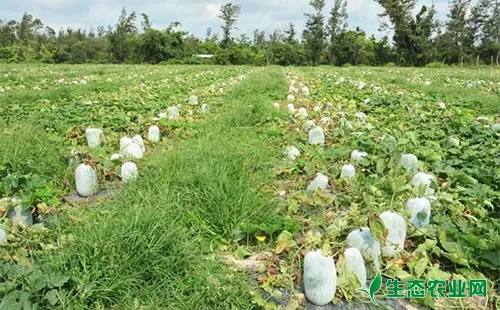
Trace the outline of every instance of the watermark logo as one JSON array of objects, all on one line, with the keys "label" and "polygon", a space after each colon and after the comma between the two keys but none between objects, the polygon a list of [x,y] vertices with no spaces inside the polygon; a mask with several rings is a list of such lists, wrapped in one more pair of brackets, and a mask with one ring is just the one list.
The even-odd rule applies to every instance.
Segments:
[{"label": "watermark logo", "polygon": [[369,291],[366,291],[368,290],[361,288],[357,290],[359,290],[364,292],[369,295],[374,305],[377,305],[375,298],[375,294],[379,291],[382,286],[382,277],[380,271],[378,271],[377,274],[370,284]]},{"label": "watermark logo", "polygon": [[[487,279],[475,279],[467,281],[460,279],[454,279],[450,281],[438,280],[423,280],[415,279],[404,281],[400,281],[396,279],[390,279],[385,283],[386,289],[386,298],[425,298],[428,293],[431,298],[462,298],[478,296],[487,297]],[[375,294],[382,288],[382,277],[379,270],[372,281],[368,290],[361,288],[357,289],[367,294],[370,298],[374,305],[377,305],[375,298]]]}]

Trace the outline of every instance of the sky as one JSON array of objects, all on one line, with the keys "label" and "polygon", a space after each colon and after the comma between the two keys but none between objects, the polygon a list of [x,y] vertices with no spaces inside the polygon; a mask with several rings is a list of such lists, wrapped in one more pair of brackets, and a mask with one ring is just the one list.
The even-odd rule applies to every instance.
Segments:
[{"label": "sky", "polygon": [[[135,11],[139,15],[144,12],[149,15],[154,28],[161,29],[166,28],[171,22],[180,21],[183,29],[204,39],[208,27],[212,28],[215,32],[220,33],[220,21],[218,15],[221,4],[228,2],[232,2],[241,6],[242,10],[235,34],[245,33],[251,35],[255,29],[259,28],[270,32],[277,28],[283,27],[288,23],[294,23],[299,34],[301,33],[305,19],[304,13],[312,11],[308,0],[228,0],[222,1],[204,0],[77,0],[0,0],[0,19],[7,20],[14,19],[19,20],[25,11],[41,19],[44,23],[57,31],[63,27],[94,29],[101,25],[105,26],[115,24],[123,6],[128,12]],[[385,34],[378,31],[380,22],[378,15],[383,9],[373,0],[348,0],[349,28],[359,26],[369,34],[375,34],[378,38]],[[434,4],[438,12],[438,17],[444,21],[448,12],[448,0],[419,0],[417,6]],[[330,10],[334,0],[326,0],[327,4],[326,13]]]}]

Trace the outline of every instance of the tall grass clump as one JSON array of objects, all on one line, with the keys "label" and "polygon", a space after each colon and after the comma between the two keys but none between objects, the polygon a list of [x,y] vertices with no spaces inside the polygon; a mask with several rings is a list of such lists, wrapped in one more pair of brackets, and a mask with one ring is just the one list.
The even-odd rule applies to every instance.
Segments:
[{"label": "tall grass clump", "polygon": [[64,150],[64,144],[62,140],[56,136],[45,132],[44,128],[31,123],[25,123],[8,126],[0,126],[0,165],[9,167],[9,171],[16,172],[23,174],[36,174],[42,176],[48,176],[62,180],[61,176],[65,174],[67,165],[61,157],[61,150]]},{"label": "tall grass clump", "polygon": [[[61,250],[56,254],[47,258],[42,264],[50,266],[55,270],[71,278],[69,290],[63,304],[70,308],[108,308],[113,306],[129,308],[142,307],[148,308],[191,309],[212,303],[246,303],[246,292],[238,290],[245,288],[245,283],[241,275],[240,288],[236,289],[224,283],[223,273],[211,275],[211,271],[224,269],[217,260],[207,261],[202,238],[191,231],[186,223],[186,211],[179,202],[175,189],[165,186],[164,173],[169,168],[165,167],[153,173],[148,173],[124,190],[118,199],[108,203],[102,208],[88,210],[78,216],[73,212],[67,217],[61,217],[55,229],[60,237]],[[81,219],[76,223],[71,222],[75,217]],[[226,290],[225,296],[217,296]],[[207,287],[211,287],[214,291],[207,291]],[[238,274],[233,277],[238,280]]]},{"label": "tall grass clump", "polygon": [[46,132],[43,127],[37,125],[32,123],[24,123],[6,126],[0,124],[0,182],[4,183],[0,187],[0,194],[5,195],[23,194],[27,200],[31,200],[32,204],[38,201],[54,202],[58,195],[63,191],[64,181],[70,174],[67,168],[68,166],[63,157],[60,151],[65,149],[64,141],[56,136]]}]

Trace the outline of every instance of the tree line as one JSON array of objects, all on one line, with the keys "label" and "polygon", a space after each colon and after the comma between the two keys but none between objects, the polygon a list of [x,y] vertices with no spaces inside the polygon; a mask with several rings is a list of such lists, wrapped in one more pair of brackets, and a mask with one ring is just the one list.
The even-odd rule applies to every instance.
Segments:
[{"label": "tree line", "polygon": [[[241,7],[232,3],[223,4],[220,9],[221,29],[220,35],[208,27],[205,38],[200,38],[181,30],[179,21],[172,23],[165,29],[155,29],[152,25],[149,16],[143,13],[139,16],[134,12],[129,13],[123,8],[116,24],[107,28],[100,26],[93,30],[65,28],[57,32],[29,13],[25,13],[20,20],[0,21],[0,61],[7,62],[82,63],[188,63],[241,64],[264,65],[270,64],[287,65],[382,65],[423,66],[431,63],[452,64],[489,64],[498,66],[500,59],[500,0],[480,0],[474,5],[468,0],[452,0],[449,4],[448,21],[438,21],[436,7],[423,5],[418,8],[416,0],[374,0],[383,7],[381,29],[392,34],[377,39],[374,35],[368,36],[360,27],[348,27],[347,0],[335,0],[331,11],[325,12],[325,0],[310,0],[311,13],[305,13],[305,27],[300,35],[292,23],[268,33],[258,28],[250,35],[233,36],[241,13]],[[213,58],[203,60],[194,56],[201,54],[211,54]]]}]

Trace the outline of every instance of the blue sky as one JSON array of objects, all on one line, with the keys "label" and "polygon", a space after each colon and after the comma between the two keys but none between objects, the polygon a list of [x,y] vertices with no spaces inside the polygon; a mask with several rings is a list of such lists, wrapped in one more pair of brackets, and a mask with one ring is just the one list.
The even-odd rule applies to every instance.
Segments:
[{"label": "blue sky", "polygon": [[[204,37],[208,27],[212,27],[218,33],[220,29],[220,21],[217,16],[220,5],[229,1],[197,0],[129,0],[125,1],[113,0],[0,0],[0,19],[19,19],[25,11],[41,18],[44,23],[58,30],[62,27],[83,28],[95,28],[100,25],[106,26],[114,24],[123,6],[129,11],[148,14],[155,28],[163,28],[173,21],[178,21],[182,22],[182,28],[200,37]],[[311,11],[308,0],[236,0],[231,2],[241,5],[242,11],[238,25],[238,33],[245,33],[250,34],[257,28],[269,31],[283,26],[290,22],[295,24],[300,33],[305,20],[304,13]],[[383,9],[373,0],[348,0],[349,27],[359,26],[369,34],[381,35],[378,31],[380,19],[378,15]],[[434,3],[438,11],[440,19],[444,20],[448,11],[448,0],[426,0],[417,2],[419,6],[424,4],[428,5]],[[334,0],[327,0],[327,12],[331,7]]]}]

